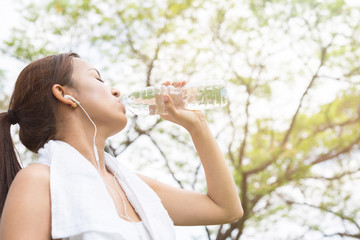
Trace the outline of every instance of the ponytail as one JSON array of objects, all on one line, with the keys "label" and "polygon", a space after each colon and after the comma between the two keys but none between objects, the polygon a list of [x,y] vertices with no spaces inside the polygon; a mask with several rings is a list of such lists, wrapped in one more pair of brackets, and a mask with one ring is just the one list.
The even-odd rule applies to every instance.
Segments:
[{"label": "ponytail", "polygon": [[73,70],[73,64],[72,59],[80,57],[75,53],[63,53],[61,54],[48,56],[31,63],[21,71],[15,85],[13,93],[10,99],[9,108],[8,112],[0,113],[0,218],[2,213],[8,191],[12,182],[16,175],[22,168],[17,158],[10,132],[10,128],[12,124],[19,123],[19,138],[22,144],[29,150],[35,153],[49,140],[54,139],[56,132],[56,118],[55,114],[58,103],[56,98],[52,95],[52,86],[56,84],[72,86],[71,78]]},{"label": "ponytail", "polygon": [[9,190],[11,184],[17,173],[21,170],[21,166],[17,158],[15,151],[14,146],[10,132],[10,128],[12,123],[10,119],[12,119],[8,112],[0,113],[0,218],[2,213],[4,206],[7,194]]}]

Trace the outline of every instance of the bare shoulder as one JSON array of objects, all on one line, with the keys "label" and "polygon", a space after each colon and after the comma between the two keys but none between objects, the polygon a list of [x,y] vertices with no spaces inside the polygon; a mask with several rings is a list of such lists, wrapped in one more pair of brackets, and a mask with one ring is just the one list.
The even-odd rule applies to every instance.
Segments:
[{"label": "bare shoulder", "polygon": [[24,180],[39,181],[39,180],[44,181],[48,181],[49,184],[50,180],[50,167],[44,164],[34,163],[35,164],[30,164],[30,165],[20,170],[16,176],[14,180],[14,183],[18,178],[19,180],[18,181]]},{"label": "bare shoulder", "polygon": [[[13,181],[9,190],[8,197],[19,194],[23,198],[31,197],[34,201],[35,200],[43,201],[46,197],[50,196],[50,180],[50,170],[49,166],[42,164],[32,164],[24,168],[19,171]],[[41,195],[37,194],[41,193]]]},{"label": "bare shoulder", "polygon": [[30,239],[50,239],[51,221],[50,185],[50,169],[48,166],[41,164],[32,164],[27,167],[19,171],[12,183],[7,196],[3,212],[1,217],[0,230],[0,239]]}]

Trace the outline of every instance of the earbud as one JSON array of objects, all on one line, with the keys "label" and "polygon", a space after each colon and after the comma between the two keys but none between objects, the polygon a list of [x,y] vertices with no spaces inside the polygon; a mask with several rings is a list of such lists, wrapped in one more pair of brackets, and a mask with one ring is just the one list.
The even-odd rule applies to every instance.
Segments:
[{"label": "earbud", "polygon": [[75,103],[78,105],[80,105],[80,102],[71,96],[69,95],[64,95],[64,98],[69,99],[70,99]]}]

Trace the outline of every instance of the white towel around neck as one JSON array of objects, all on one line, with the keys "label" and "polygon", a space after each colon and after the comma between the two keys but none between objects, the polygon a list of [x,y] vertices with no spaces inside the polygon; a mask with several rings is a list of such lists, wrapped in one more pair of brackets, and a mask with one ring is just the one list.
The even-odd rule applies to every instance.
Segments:
[{"label": "white towel around neck", "polygon": [[[52,225],[52,238],[87,239],[78,237],[90,232],[96,233],[96,240],[108,240],[112,239],[127,240],[133,239],[129,233],[128,226],[118,215],[113,201],[108,192],[104,183],[95,167],[74,148],[65,142],[51,140],[38,151],[38,163],[47,163],[50,167],[50,181],[51,203]],[[161,203],[160,199],[150,187],[135,174],[117,161],[110,154],[105,153],[105,163],[107,167],[117,178],[132,205],[141,218],[143,223],[153,240],[170,240],[175,239],[175,232],[173,223],[166,210]]]}]

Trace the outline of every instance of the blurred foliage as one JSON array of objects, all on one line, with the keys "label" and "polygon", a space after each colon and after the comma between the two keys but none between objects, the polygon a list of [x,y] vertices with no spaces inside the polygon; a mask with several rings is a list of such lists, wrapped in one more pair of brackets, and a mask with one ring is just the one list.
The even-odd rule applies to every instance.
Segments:
[{"label": "blurred foliage", "polygon": [[[351,186],[359,182],[359,148],[360,132],[359,128],[360,36],[359,32],[360,8],[356,1],[332,0],[325,1],[297,0],[225,0],[221,1],[187,0],[146,1],[90,0],[76,1],[66,0],[46,0],[41,4],[16,2],[21,8],[22,23],[15,27],[11,38],[4,41],[7,47],[6,54],[25,61],[31,61],[42,56],[58,52],[76,51],[96,65],[113,85],[132,90],[166,81],[186,80],[192,82],[220,79],[225,80],[229,94],[229,104],[223,111],[215,110],[206,111],[208,119],[233,171],[245,212],[244,217],[234,223],[206,228],[207,239],[320,239],[359,238],[360,207],[357,194],[353,194]],[[153,158],[152,164],[165,167],[176,184],[182,187],[204,191],[204,175],[201,171],[199,161],[188,161],[197,155],[186,132],[159,119],[131,116],[128,127],[122,135],[111,141],[111,147],[117,155],[124,154],[126,149],[141,167],[147,166],[152,155],[160,154]],[[282,219],[288,219],[297,224],[297,232],[292,234],[291,229],[281,229]],[[143,136],[150,145],[134,147]]]}]

